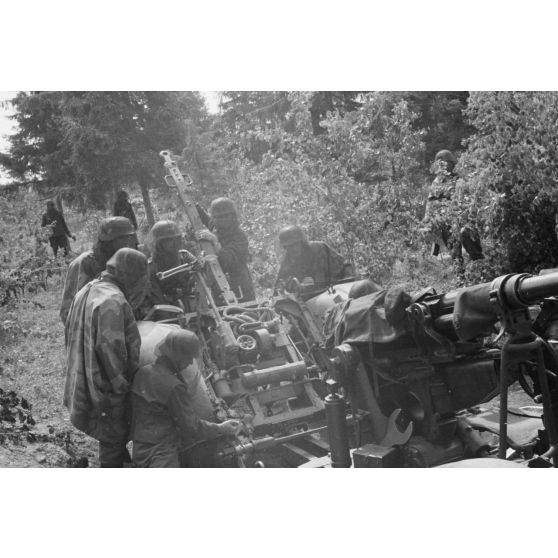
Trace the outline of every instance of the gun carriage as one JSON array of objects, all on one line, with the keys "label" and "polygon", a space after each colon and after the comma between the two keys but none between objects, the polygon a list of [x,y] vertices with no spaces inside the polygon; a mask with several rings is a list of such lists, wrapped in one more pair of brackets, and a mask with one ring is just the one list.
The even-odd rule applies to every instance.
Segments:
[{"label": "gun carriage", "polygon": [[[553,297],[558,291],[558,271],[544,276],[521,274],[506,275],[486,284],[476,285],[440,295],[428,288],[411,296],[399,290],[382,291],[332,305],[325,321],[325,331],[317,341],[323,352],[322,361],[327,368],[332,394],[325,399],[332,466],[381,467],[430,467],[472,458],[496,456],[505,460],[510,454],[533,467],[556,465],[557,413],[556,375],[558,360],[554,346],[557,312]],[[323,311],[324,294],[305,300],[305,294],[297,298],[310,312],[294,311],[291,301],[284,307],[300,325],[299,330],[311,336],[314,327],[305,323],[315,310]],[[508,391],[511,384],[519,384],[534,402],[541,405],[542,416],[533,416],[534,405],[524,410],[508,408]],[[339,411],[347,402],[351,416],[358,418],[353,429],[347,428],[344,414]],[[499,410],[485,406],[496,397],[500,397]]]},{"label": "gun carriage", "polygon": [[[379,291],[353,300],[348,297],[350,282],[315,290],[296,283],[275,301],[238,303],[210,243],[201,240],[202,259],[159,274],[161,280],[186,272],[196,274],[196,312],[187,313],[175,307],[156,307],[154,311],[198,334],[204,351],[198,364],[197,411],[206,418],[241,418],[246,428],[236,442],[212,445],[189,463],[206,466],[239,466],[431,467],[472,458],[497,456],[504,459],[510,454],[534,465],[549,466],[556,465],[556,375],[558,359],[551,340],[556,312],[553,296],[558,295],[558,272],[536,278],[525,274],[500,277],[494,281],[439,295],[431,288],[412,295],[398,291]],[[178,169],[180,160],[164,150],[168,185],[176,188],[194,230],[203,227],[191,195],[189,176]],[[508,388],[517,381],[542,409],[542,417],[519,416],[508,409]],[[144,358],[148,358],[154,342],[170,325],[160,323],[141,326]],[[499,411],[488,410],[482,405],[500,395]]]}]

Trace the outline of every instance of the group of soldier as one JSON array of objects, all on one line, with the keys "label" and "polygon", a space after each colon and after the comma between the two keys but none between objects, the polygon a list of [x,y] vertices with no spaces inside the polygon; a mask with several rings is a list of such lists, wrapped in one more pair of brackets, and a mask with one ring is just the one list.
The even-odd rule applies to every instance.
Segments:
[{"label": "group of soldier", "polygon": [[[189,263],[192,269],[203,265],[204,255],[195,256],[184,248],[182,235],[176,223],[166,220],[155,223],[149,234],[148,250],[150,258],[138,249],[137,221],[125,192],[119,193],[113,216],[102,221],[93,247],[73,260],[68,267],[60,311],[65,328],[67,370],[64,400],[74,426],[99,441],[101,467],[121,467],[132,460],[137,467],[179,467],[179,448],[187,447],[202,439],[237,433],[242,424],[235,420],[216,423],[204,420],[193,412],[189,388],[184,380],[187,369],[199,355],[200,345],[197,335],[187,330],[174,330],[159,343],[149,362],[140,362],[141,341],[137,321],[151,316],[151,310],[157,306],[171,304],[189,312],[197,310],[194,273],[181,273],[161,281],[159,273]],[[211,203],[209,214],[197,206],[204,229],[194,233],[197,240],[211,243],[215,254],[239,303],[255,300],[255,292],[249,268],[250,256],[248,238],[240,226],[235,204],[229,198],[218,198]],[[283,253],[275,285],[276,290],[310,282],[317,289],[324,289],[340,280],[354,275],[352,266],[325,242],[309,241],[300,226],[288,225],[279,232],[278,241]],[[425,221],[439,242],[445,243],[455,260],[462,258],[461,247],[465,247],[473,260],[483,257],[478,234],[469,222],[457,230],[449,218],[443,219],[446,204],[453,198],[455,180],[453,155],[445,150],[436,156],[437,172],[429,197]],[[64,235],[71,236],[62,217],[49,203],[47,213]],[[358,284],[367,292],[378,288],[372,281]],[[133,455],[129,455],[126,445],[132,439]],[[65,246],[56,240],[53,249]]]},{"label": "group of soldier", "polygon": [[[159,220],[151,229],[148,243],[149,259],[139,248],[134,222],[129,215],[106,218],[99,225],[97,238],[91,250],[82,253],[69,264],[59,313],[65,326],[67,370],[64,400],[74,426],[99,441],[99,459],[102,467],[120,467],[131,460],[126,445],[129,440],[133,441],[133,461],[136,466],[170,467],[179,465],[179,450],[203,439],[236,433],[241,425],[235,419],[216,424],[202,419],[193,412],[188,387],[184,381],[186,371],[199,354],[200,345],[196,334],[186,330],[174,330],[158,344],[150,362],[140,362],[141,341],[137,321],[149,315],[151,309],[162,304],[180,306],[186,312],[191,311],[195,298],[193,273],[180,273],[166,280],[160,280],[157,274],[189,262],[194,267],[204,260],[183,249],[183,237],[176,222]],[[196,232],[196,239],[211,242],[219,262],[239,303],[255,300],[255,292],[249,268],[250,255],[247,236],[239,226],[238,213],[232,199],[220,198],[213,201],[208,214],[199,206],[200,217],[207,228]],[[300,226],[288,226],[279,233],[279,240],[285,252],[278,275],[278,283],[312,278],[318,283],[331,283],[345,275],[350,267],[340,255],[323,242],[309,242]]]}]

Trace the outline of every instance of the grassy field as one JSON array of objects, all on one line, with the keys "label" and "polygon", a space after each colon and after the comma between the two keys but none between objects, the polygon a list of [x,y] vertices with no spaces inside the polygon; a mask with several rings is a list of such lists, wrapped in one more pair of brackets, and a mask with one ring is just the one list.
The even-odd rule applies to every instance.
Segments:
[{"label": "grassy field", "polygon": [[15,323],[11,333],[11,339],[5,339],[0,350],[0,384],[5,392],[13,390],[20,397],[24,397],[31,405],[31,413],[36,425],[31,429],[36,440],[29,439],[27,432],[11,433],[0,448],[0,467],[56,467],[72,465],[81,457],[86,457],[91,465],[95,465],[97,458],[97,443],[75,429],[69,423],[68,414],[62,403],[65,378],[64,330],[58,314],[63,281],[63,276],[55,276],[50,279],[46,291],[41,291],[26,302],[21,302],[11,309],[3,312],[2,319]]}]

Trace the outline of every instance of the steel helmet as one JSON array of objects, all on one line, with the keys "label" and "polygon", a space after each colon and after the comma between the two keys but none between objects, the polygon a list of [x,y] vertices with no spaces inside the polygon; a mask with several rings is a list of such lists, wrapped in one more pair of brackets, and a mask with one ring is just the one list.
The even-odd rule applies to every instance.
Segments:
[{"label": "steel helmet", "polygon": [[451,168],[450,170],[457,164],[457,160],[453,153],[450,151],[446,149],[445,149],[436,153],[435,157],[435,161],[443,160],[444,161],[450,166],[451,164]]},{"label": "steel helmet", "polygon": [[132,283],[141,276],[147,276],[147,259],[145,255],[137,250],[126,247],[118,250],[108,261],[106,265],[106,270],[124,283]]},{"label": "steel helmet", "polygon": [[98,241],[111,241],[122,236],[134,235],[135,231],[131,222],[127,217],[111,217],[102,220],[99,227],[98,236]]},{"label": "steel helmet", "polygon": [[291,225],[285,227],[280,230],[279,235],[279,242],[281,246],[285,247],[293,245],[299,242],[305,242],[306,238],[305,234],[301,227],[295,225]]},{"label": "steel helmet", "polygon": [[217,217],[224,216],[230,214],[237,215],[237,211],[236,207],[234,203],[231,199],[225,197],[221,197],[216,199],[211,202],[210,209],[210,213],[212,217]]},{"label": "steel helmet", "polygon": [[156,242],[160,240],[171,238],[176,238],[181,237],[181,234],[177,224],[175,222],[168,220],[162,220],[155,223],[150,232],[150,235],[153,242]]}]

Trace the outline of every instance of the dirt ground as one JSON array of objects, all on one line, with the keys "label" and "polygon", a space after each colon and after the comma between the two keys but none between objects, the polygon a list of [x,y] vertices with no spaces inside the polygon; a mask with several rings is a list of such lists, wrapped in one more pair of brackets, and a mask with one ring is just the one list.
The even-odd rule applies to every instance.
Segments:
[{"label": "dirt ground", "polygon": [[17,416],[14,424],[4,421],[0,423],[0,467],[54,467],[85,466],[85,458],[91,467],[97,465],[97,443],[71,426],[67,412],[62,403],[65,378],[64,358],[64,331],[58,315],[59,301],[63,285],[63,277],[55,276],[49,279],[48,290],[26,298],[27,302],[20,302],[13,308],[0,308],[0,321],[11,325],[9,337],[0,341],[0,388],[6,393],[13,391],[19,399],[24,398],[30,405],[33,425],[22,424]]}]

